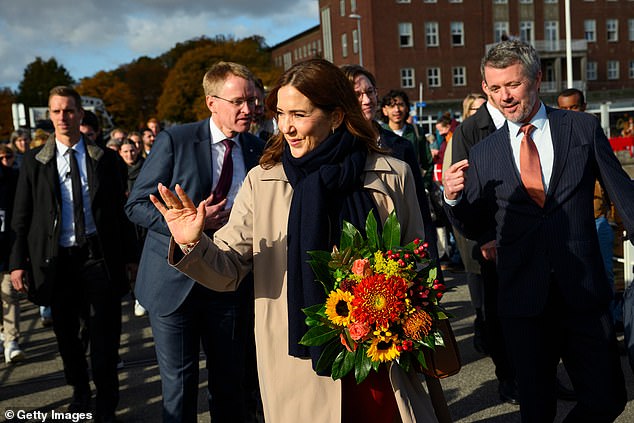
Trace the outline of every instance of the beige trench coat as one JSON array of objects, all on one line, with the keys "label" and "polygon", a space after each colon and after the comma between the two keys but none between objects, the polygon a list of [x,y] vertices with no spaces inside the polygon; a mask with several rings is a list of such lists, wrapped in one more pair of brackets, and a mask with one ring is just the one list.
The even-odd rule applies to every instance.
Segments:
[{"label": "beige trench coat", "polygon": [[[289,356],[288,347],[286,273],[287,265],[287,222],[293,190],[280,164],[266,170],[258,166],[249,172],[238,194],[227,225],[215,233],[213,242],[205,236],[191,253],[173,264],[174,241],[170,244],[169,259],[173,265],[193,279],[214,290],[223,291],[234,290],[246,273],[253,269],[255,292],[255,330],[259,378],[266,421],[274,423],[294,423],[307,420],[318,423],[333,423],[341,421],[341,383],[326,377],[319,377],[312,369],[311,360]],[[402,161],[383,155],[373,153],[368,156],[364,178],[365,188],[371,192],[383,220],[394,208],[400,221],[403,240],[407,242],[423,235],[423,224],[417,201],[413,178],[408,166]],[[403,423],[437,422],[432,405],[418,375],[406,373],[396,365],[390,368],[390,377]]]}]

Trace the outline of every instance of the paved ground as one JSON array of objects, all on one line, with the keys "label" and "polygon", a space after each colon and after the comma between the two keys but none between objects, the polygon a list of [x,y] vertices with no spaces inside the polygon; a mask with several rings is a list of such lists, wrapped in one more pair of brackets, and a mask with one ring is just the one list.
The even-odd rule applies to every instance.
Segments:
[{"label": "paved ground", "polygon": [[[442,381],[451,414],[456,422],[520,422],[518,407],[499,403],[491,360],[476,353],[473,348],[471,331],[473,320],[466,284],[462,273],[447,273],[447,284],[454,289],[445,296],[444,303],[455,316],[452,322],[459,344],[464,364],[460,374]],[[7,421],[5,412],[23,410],[49,412],[53,410],[60,412],[65,410],[72,392],[64,383],[61,361],[58,356],[52,329],[43,328],[39,322],[37,307],[23,301],[22,336],[21,343],[28,356],[27,361],[17,365],[0,364],[0,421]],[[121,398],[118,416],[122,421],[131,423],[160,422],[160,381],[154,355],[153,344],[147,319],[133,316],[131,302],[125,298],[121,355],[126,365],[120,372]],[[628,386],[628,406],[617,422],[621,423],[634,422],[634,376],[624,356],[622,362]],[[204,412],[206,403],[204,395],[205,383],[201,383],[199,402],[199,422],[209,422],[209,416]],[[573,403],[559,401],[557,423],[561,421]],[[201,369],[201,379],[206,380],[206,372]],[[23,421],[42,421],[32,419]]]}]

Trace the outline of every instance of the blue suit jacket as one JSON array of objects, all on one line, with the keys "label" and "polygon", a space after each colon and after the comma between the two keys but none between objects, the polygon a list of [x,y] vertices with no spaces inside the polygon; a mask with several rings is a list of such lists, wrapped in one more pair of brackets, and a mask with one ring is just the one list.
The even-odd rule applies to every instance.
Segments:
[{"label": "blue suit jacket", "polygon": [[[167,129],[159,133],[131,193],[125,207],[127,215],[132,222],[148,229],[139,268],[135,289],[136,298],[149,310],[160,315],[166,315],[177,309],[187,296],[195,282],[168,264],[167,255],[170,237],[170,232],[163,218],[150,201],[149,194],[158,195],[157,186],[159,182],[173,190],[176,184],[180,184],[196,204],[208,197],[212,188],[212,168],[209,119],[182,125]],[[244,132],[240,137],[246,171],[257,165],[264,146],[264,142],[257,137]]]},{"label": "blue suit jacket", "polygon": [[600,179],[620,212],[626,229],[631,235],[634,228],[634,184],[618,162],[597,119],[589,114],[547,108],[554,149],[553,171],[543,210],[531,199],[523,185],[512,155],[507,124],[471,149],[465,189],[461,201],[454,207],[445,207],[454,223],[462,228],[468,237],[476,240],[485,231],[493,229],[497,244],[497,266],[499,277],[499,316],[535,316],[544,310],[551,281],[557,283],[568,306],[577,311],[588,311],[605,307],[613,295],[607,281],[598,243],[593,212],[593,196],[595,180]]}]

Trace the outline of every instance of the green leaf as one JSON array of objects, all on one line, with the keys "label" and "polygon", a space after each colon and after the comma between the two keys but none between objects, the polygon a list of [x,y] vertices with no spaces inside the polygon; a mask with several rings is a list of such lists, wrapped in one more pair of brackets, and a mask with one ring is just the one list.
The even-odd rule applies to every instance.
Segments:
[{"label": "green leaf", "polygon": [[423,368],[427,369],[428,367],[427,368],[426,360],[424,354],[422,350],[418,350],[416,354],[416,357],[418,361],[422,366]]},{"label": "green leaf", "polygon": [[382,237],[383,241],[383,248],[389,250],[399,246],[401,241],[400,236],[400,224],[398,220],[394,211],[392,211],[386,220],[385,224],[384,224]]},{"label": "green leaf", "polygon": [[324,344],[330,340],[338,336],[341,331],[340,329],[333,329],[325,325],[313,327],[306,332],[300,341],[300,345],[311,346],[319,346]]},{"label": "green leaf", "polygon": [[316,368],[317,373],[321,373],[327,370],[331,372],[334,361],[338,354],[345,348],[341,343],[336,340],[333,340],[325,346],[323,351],[317,363]]},{"label": "green leaf", "polygon": [[367,355],[366,347],[359,347],[356,352],[355,367],[355,377],[357,384],[359,384],[366,379],[372,367],[371,360]]},{"label": "green leaf", "polygon": [[341,234],[341,238],[339,248],[341,251],[349,247],[354,247],[355,238],[362,239],[361,235],[357,228],[349,222],[345,221],[344,220]]},{"label": "green leaf", "polygon": [[327,317],[325,313],[325,304],[317,304],[303,309],[302,310],[306,316],[305,322],[307,326],[311,327],[320,325],[328,323]]},{"label": "green leaf", "polygon": [[331,275],[328,265],[331,258],[331,254],[325,251],[308,251],[307,253],[312,258],[308,261],[315,275],[315,279],[319,281],[324,287],[326,294],[327,294],[334,288],[334,281]]},{"label": "green leaf", "polygon": [[398,361],[399,366],[406,372],[408,372],[411,366],[411,354],[408,352],[404,352],[400,354]]},{"label": "green leaf", "polygon": [[367,247],[371,253],[373,253],[380,249],[380,240],[378,232],[378,226],[373,212],[371,210],[367,217],[365,226],[367,241]]},{"label": "green leaf", "polygon": [[373,371],[378,371],[381,363],[380,361],[371,361],[372,367],[375,370]]},{"label": "green leaf", "polygon": [[332,378],[335,380],[340,379],[350,372],[353,369],[355,361],[355,352],[350,352],[344,348],[335,359],[333,363],[332,370]]}]

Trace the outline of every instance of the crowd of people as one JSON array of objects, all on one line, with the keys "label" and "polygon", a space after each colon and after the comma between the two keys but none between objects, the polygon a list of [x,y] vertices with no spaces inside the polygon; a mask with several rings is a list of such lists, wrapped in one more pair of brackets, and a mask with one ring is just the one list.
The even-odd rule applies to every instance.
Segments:
[{"label": "crowd of people", "polygon": [[[119,346],[122,296],[132,291],[135,315],[149,317],[161,377],[163,422],[196,422],[201,346],[208,375],[208,408],[214,422],[284,422],[310,420],[318,422],[442,422],[451,421],[439,382],[393,363],[380,367],[376,375],[358,385],[350,375],[338,380],[318,375],[318,351],[299,343],[307,328],[302,309],[326,300],[309,264],[309,251],[330,250],[340,239],[343,220],[362,228],[370,211],[382,222],[394,210],[399,218],[403,242],[418,238],[426,241],[442,282],[442,270],[458,260],[464,268],[474,311],[473,348],[493,359],[500,400],[519,405],[523,423],[554,421],[557,398],[577,401],[564,421],[613,421],[624,409],[626,396],[615,333],[619,317],[615,303],[608,215],[614,202],[629,233],[634,230],[634,185],[619,165],[596,118],[586,114],[583,93],[573,89],[560,93],[557,110],[543,104],[538,95],[542,75],[536,50],[519,40],[506,40],[493,47],[482,60],[482,92],[465,97],[460,122],[448,113],[438,117],[435,134],[426,134],[410,120],[410,100],[403,90],[389,90],[380,98],[375,76],[361,65],[336,66],[321,58],[304,61],[286,70],[267,94],[261,81],[245,65],[220,61],[201,76],[209,118],[163,129],[154,117],[136,132],[118,127],[103,135],[96,115],[82,109],[80,95],[71,87],[54,87],[49,94],[49,111],[54,131],[46,134],[15,130],[8,146],[0,145],[0,219],[4,355],[7,363],[28,359],[19,344],[19,301],[22,295],[40,306],[42,323],[53,327],[67,382],[73,389],[68,412],[94,412],[96,422],[117,422]],[[556,365],[563,360],[574,389],[567,389],[556,378]],[[94,406],[90,379],[96,390]]]}]

